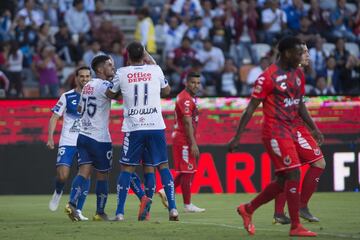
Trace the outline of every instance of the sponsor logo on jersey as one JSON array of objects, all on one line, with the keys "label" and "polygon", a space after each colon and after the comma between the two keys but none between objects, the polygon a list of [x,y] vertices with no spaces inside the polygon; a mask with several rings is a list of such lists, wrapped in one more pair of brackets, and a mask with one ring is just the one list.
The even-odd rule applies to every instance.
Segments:
[{"label": "sponsor logo on jersey", "polygon": [[286,75],[281,75],[277,76],[277,77],[275,81],[278,82],[282,81],[287,79],[287,75],[285,74]]},{"label": "sponsor logo on jersey", "polygon": [[297,191],[298,190],[294,187],[292,188],[290,188],[289,191],[291,193],[296,193]]},{"label": "sponsor logo on jersey", "polygon": [[190,105],[190,100],[186,100],[184,103],[185,106],[189,107]]},{"label": "sponsor logo on jersey", "polygon": [[77,105],[77,100],[75,99],[70,102],[74,105]]},{"label": "sponsor logo on jersey", "polygon": [[280,88],[284,90],[288,87],[287,86],[286,82],[282,82],[280,85]]},{"label": "sponsor logo on jersey", "polygon": [[60,110],[60,106],[59,105],[55,105],[52,110],[54,112],[58,112]]},{"label": "sponsor logo on jersey", "polygon": [[187,146],[183,146],[182,153],[182,158],[187,164],[189,161],[189,147]]},{"label": "sponsor logo on jersey", "polygon": [[194,167],[193,164],[189,163],[188,166],[188,170],[193,170]]},{"label": "sponsor logo on jersey", "polygon": [[158,113],[157,109],[156,107],[152,107],[150,108],[134,109],[129,109],[128,112],[128,116],[141,115],[146,115],[151,114]]},{"label": "sponsor logo on jersey", "polygon": [[301,79],[298,77],[296,77],[296,82],[299,87],[301,84]]},{"label": "sponsor logo on jersey", "polygon": [[285,107],[289,107],[295,104],[296,105],[298,105],[300,101],[300,99],[286,98],[284,100]]},{"label": "sponsor logo on jersey", "polygon": [[287,166],[289,166],[291,163],[292,162],[290,156],[286,156],[283,160],[283,163]]},{"label": "sponsor logo on jersey", "polygon": [[76,119],[73,124],[69,130],[69,132],[79,132],[80,130],[80,119]]},{"label": "sponsor logo on jersey", "polygon": [[151,81],[152,76],[151,73],[135,72],[137,73],[129,73],[127,74],[128,82],[128,83],[141,82]]},{"label": "sponsor logo on jersey", "polygon": [[257,84],[262,85],[265,79],[266,78],[262,76],[257,79]]},{"label": "sponsor logo on jersey", "polygon": [[314,149],[314,153],[317,157],[318,156],[322,153],[321,152],[319,148],[315,148],[317,149]]},{"label": "sponsor logo on jersey", "polygon": [[85,85],[82,91],[83,94],[92,95],[94,92],[94,87],[93,87],[89,85]]}]

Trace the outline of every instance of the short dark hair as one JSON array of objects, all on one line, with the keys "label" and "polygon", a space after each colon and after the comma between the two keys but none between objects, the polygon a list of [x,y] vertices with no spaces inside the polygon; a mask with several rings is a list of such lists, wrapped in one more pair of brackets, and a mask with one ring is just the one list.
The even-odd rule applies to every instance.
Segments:
[{"label": "short dark hair", "polygon": [[86,66],[81,66],[77,68],[75,72],[76,76],[78,76],[80,71],[84,70],[88,70],[90,73],[91,71],[90,67]]},{"label": "short dark hair", "polygon": [[304,42],[298,38],[293,36],[285,36],[279,41],[278,46],[278,50],[280,54],[281,54],[288,50],[293,49],[298,45],[300,45],[304,44]]},{"label": "short dark hair", "polygon": [[200,73],[198,72],[190,72],[187,76],[186,80],[188,81],[192,78],[200,78]]},{"label": "short dark hair", "polygon": [[137,42],[135,41],[131,43],[127,46],[127,49],[128,55],[131,61],[138,62],[144,57],[144,48],[140,42]]},{"label": "short dark hair", "polygon": [[84,4],[84,1],[82,0],[74,0],[72,6],[75,7],[80,4]]},{"label": "short dark hair", "polygon": [[91,67],[95,73],[96,71],[97,73],[97,69],[104,64],[107,60],[112,59],[107,55],[99,55],[95,57],[94,57],[91,63]]}]

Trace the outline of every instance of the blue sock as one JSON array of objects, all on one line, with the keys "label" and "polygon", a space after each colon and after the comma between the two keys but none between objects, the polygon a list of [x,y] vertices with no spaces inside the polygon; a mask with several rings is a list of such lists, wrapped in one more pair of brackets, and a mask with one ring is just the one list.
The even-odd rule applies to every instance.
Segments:
[{"label": "blue sock", "polygon": [[155,174],[153,173],[145,173],[144,175],[145,193],[148,198],[152,199],[153,196],[155,191],[156,186],[155,185]]},{"label": "blue sock", "polygon": [[73,179],[72,183],[70,195],[70,203],[71,203],[75,206],[82,192],[81,188],[82,189],[86,180],[83,176],[79,175],[78,175]]},{"label": "blue sock", "polygon": [[65,185],[65,182],[60,182],[56,177],[55,186],[55,190],[57,194],[58,194],[62,193]]},{"label": "blue sock", "polygon": [[107,200],[109,188],[108,190],[108,181],[106,180],[97,180],[96,185],[97,206],[97,208],[96,213],[101,214],[105,213],[104,212],[104,210]]},{"label": "blue sock", "polygon": [[91,178],[87,179],[84,183],[80,197],[78,198],[77,209],[82,210],[84,204],[90,188],[90,179]]},{"label": "blue sock", "polygon": [[145,194],[141,186],[141,182],[139,176],[134,172],[131,176],[130,183],[130,187],[139,199],[140,201]]},{"label": "blue sock", "polygon": [[168,200],[168,209],[170,210],[176,208],[175,198],[174,183],[173,178],[169,169],[168,168],[164,168],[159,171],[160,172],[161,180],[164,189]]},{"label": "blue sock", "polygon": [[130,179],[132,174],[130,172],[122,171],[119,175],[117,185],[118,205],[117,203],[116,215],[120,214],[124,214],[124,209],[125,203],[129,188],[130,184]]}]

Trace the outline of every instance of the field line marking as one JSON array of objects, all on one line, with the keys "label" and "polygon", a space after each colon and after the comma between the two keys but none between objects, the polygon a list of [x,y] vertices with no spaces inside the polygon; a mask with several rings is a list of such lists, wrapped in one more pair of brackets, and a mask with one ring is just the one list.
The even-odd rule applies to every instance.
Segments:
[{"label": "field line marking", "polygon": [[[244,228],[241,226],[236,226],[227,224],[219,223],[202,222],[190,221],[180,221],[180,223],[187,224],[196,224],[212,226],[223,227],[227,228],[243,230]],[[317,232],[319,236],[320,235],[330,236],[334,237],[352,239],[360,239],[360,236],[356,236],[340,233],[333,233],[321,232]],[[268,231],[275,232],[288,233],[288,231],[281,230],[273,228],[270,229],[266,228],[258,228],[258,227],[255,229],[262,231]]]}]

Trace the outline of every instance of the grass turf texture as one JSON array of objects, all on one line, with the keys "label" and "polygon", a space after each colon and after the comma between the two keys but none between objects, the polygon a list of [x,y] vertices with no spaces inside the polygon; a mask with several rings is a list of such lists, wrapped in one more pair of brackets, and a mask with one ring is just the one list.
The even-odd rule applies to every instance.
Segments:
[{"label": "grass turf texture", "polygon": [[[241,217],[236,213],[235,209],[238,204],[249,200],[255,195],[245,194],[218,195],[210,194],[193,195],[193,203],[206,209],[206,213],[183,213],[182,196],[177,194],[177,201],[180,217],[180,222],[168,222],[168,211],[162,206],[158,196],[154,196],[154,200],[151,210],[151,220],[147,222],[137,222],[137,214],[139,202],[133,194],[128,197],[125,210],[125,222],[95,222],[91,221],[74,223],[64,214],[64,209],[68,196],[63,196],[57,212],[50,212],[47,207],[51,196],[38,195],[6,196],[0,196],[0,240],[24,239],[45,240],[59,239],[63,240],[84,239],[88,240],[123,239],[129,240],[134,239],[146,240],[151,239],[194,239],[198,240],[223,239],[288,239],[289,226],[272,225],[272,220],[274,203],[271,202],[261,207],[255,214],[253,219],[256,227],[256,236],[249,237],[243,228]],[[311,200],[310,208],[313,214],[321,219],[321,223],[311,223],[303,222],[304,226],[320,234],[316,239],[360,239],[360,193],[316,193]],[[89,195],[82,214],[90,218],[94,215],[95,207],[95,195]],[[106,211],[109,216],[113,217],[116,207],[116,195],[109,195]]]}]

